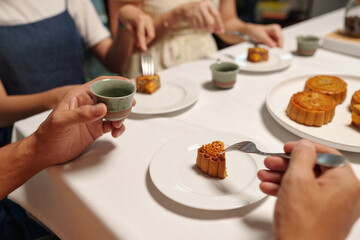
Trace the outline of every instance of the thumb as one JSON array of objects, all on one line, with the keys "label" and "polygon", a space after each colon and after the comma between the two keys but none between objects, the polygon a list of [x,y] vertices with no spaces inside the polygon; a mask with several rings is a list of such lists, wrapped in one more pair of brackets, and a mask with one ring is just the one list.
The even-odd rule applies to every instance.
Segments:
[{"label": "thumb", "polygon": [[73,110],[68,112],[64,118],[65,125],[66,124],[76,124],[87,123],[95,121],[100,119],[104,117],[106,113],[107,109],[105,104],[101,103],[94,105],[86,105],[78,107]]},{"label": "thumb", "polygon": [[291,158],[289,162],[289,164],[288,171],[292,173],[290,174],[295,174],[300,172],[305,173],[305,172],[310,173],[315,177],[313,170],[316,163],[316,151],[315,147],[310,141],[303,139],[298,142],[294,147],[291,153]]}]

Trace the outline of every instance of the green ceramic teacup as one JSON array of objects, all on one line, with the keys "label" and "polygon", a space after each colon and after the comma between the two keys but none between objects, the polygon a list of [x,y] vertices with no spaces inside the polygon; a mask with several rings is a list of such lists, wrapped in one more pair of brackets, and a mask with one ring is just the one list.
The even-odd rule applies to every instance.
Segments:
[{"label": "green ceramic teacup", "polygon": [[216,87],[224,89],[230,88],[234,86],[239,68],[237,64],[230,62],[219,62],[212,64],[210,67],[212,74],[212,82]]},{"label": "green ceramic teacup", "polygon": [[132,106],[133,98],[136,91],[135,85],[131,82],[125,80],[117,79],[103,79],[90,84],[90,90],[94,96],[94,103],[104,103],[107,107],[107,113],[104,118],[109,121],[118,121],[126,117],[130,114]]},{"label": "green ceramic teacup", "polygon": [[310,56],[314,55],[318,47],[320,39],[318,37],[309,35],[310,36],[298,36],[297,39],[297,50],[298,54],[305,56]]}]

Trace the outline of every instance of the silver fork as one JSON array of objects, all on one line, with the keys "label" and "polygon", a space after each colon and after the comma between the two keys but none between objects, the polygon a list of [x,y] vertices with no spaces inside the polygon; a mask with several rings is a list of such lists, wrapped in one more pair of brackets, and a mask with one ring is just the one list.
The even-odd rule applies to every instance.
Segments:
[{"label": "silver fork", "polygon": [[154,69],[154,62],[152,56],[149,52],[145,52],[141,53],[141,62],[142,72],[143,76],[150,76],[154,75],[155,70]]},{"label": "silver fork", "polygon": [[[253,153],[262,155],[267,156],[275,156],[282,157],[288,159],[290,159],[290,154],[286,153],[269,153],[260,151],[256,146],[256,144],[250,141],[244,141],[232,145],[227,148],[222,152],[217,155],[219,155],[229,151],[236,150],[237,150],[248,153]],[[328,167],[340,167],[345,165],[346,159],[345,157],[339,155],[324,153],[318,153],[317,156],[317,164],[320,165]]]}]

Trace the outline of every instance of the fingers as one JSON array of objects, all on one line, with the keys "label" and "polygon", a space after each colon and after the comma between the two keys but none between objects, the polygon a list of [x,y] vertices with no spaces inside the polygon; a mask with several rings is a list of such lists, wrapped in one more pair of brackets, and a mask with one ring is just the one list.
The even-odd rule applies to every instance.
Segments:
[{"label": "fingers", "polygon": [[207,29],[211,32],[214,30],[214,25],[215,21],[213,16],[212,16],[207,8],[201,8],[201,11],[202,17],[204,20],[204,25],[203,27]]},{"label": "fingers", "polygon": [[276,47],[277,45],[275,41],[270,37],[268,35],[264,35],[263,40],[262,38],[263,44],[264,44],[270,47]]},{"label": "fingers", "polygon": [[125,130],[125,126],[122,124],[120,128],[113,128],[112,131],[112,136],[115,138],[119,137]]},{"label": "fingers", "polygon": [[[101,103],[100,104],[92,105],[86,105],[78,107],[74,109],[70,109],[70,111],[68,111],[60,117],[57,118],[61,120],[59,120],[63,126],[70,126],[83,123],[87,123],[95,121],[101,119],[105,116],[107,109],[105,105],[106,104]],[[76,101],[71,101],[71,105],[74,102]],[[62,114],[62,112],[60,112],[56,114]]]},{"label": "fingers", "polygon": [[265,170],[260,170],[257,175],[259,179],[261,182],[259,187],[265,194],[273,196],[276,196],[278,191],[280,187],[280,184],[282,180],[284,173],[285,172],[280,172]]},{"label": "fingers", "polygon": [[265,166],[271,170],[260,170],[257,175],[260,181],[261,181],[260,188],[264,193],[272,196],[276,196],[278,190],[284,174],[288,166],[288,160],[282,159],[284,158],[274,157],[267,157],[264,161]]},{"label": "fingers", "polygon": [[264,44],[270,47],[277,47],[275,46],[282,47],[283,45],[283,39],[282,30],[280,26],[281,25],[276,24],[264,25],[258,24],[246,23],[246,31],[247,33],[255,42]]},{"label": "fingers", "polygon": [[217,8],[212,4],[209,5],[209,10],[211,14],[214,18],[214,26],[213,28],[215,33],[223,33],[224,31],[224,27],[222,19],[220,14]]},{"label": "fingers", "polygon": [[155,28],[153,20],[151,16],[146,13],[139,7],[134,5],[129,4],[120,8],[119,16],[119,20],[125,27],[128,33],[133,37],[135,41],[135,45],[144,51],[147,50],[147,46],[155,37]]},{"label": "fingers", "polygon": [[112,132],[112,136],[115,138],[119,136],[125,131],[125,127],[124,127],[123,123],[125,120],[125,118],[119,121],[112,121],[114,122],[108,121],[104,121],[103,124],[103,132],[105,133]]},{"label": "fingers", "polygon": [[269,169],[275,171],[279,171],[284,172],[287,170],[289,162],[287,159],[285,159],[278,157],[266,157],[264,161],[264,165]]},{"label": "fingers", "polygon": [[288,167],[288,160],[282,158],[276,157],[267,157],[264,161],[265,166],[271,170],[260,170],[257,175],[260,181],[261,181],[260,188],[265,194],[273,196],[276,196],[281,182],[284,174]]},{"label": "fingers", "polygon": [[200,14],[196,17],[199,18],[196,23],[200,24],[196,27],[206,29],[210,32],[219,32],[217,33],[223,32],[223,25],[221,17],[219,12],[211,1],[203,1],[199,3],[200,5]]},{"label": "fingers", "polygon": [[203,18],[202,14],[197,14],[199,15],[195,15],[192,19],[192,26],[193,24],[194,28],[199,29],[204,29],[206,25],[205,22],[207,20],[203,19]]},{"label": "fingers", "polygon": [[258,173],[258,178],[263,182],[270,182],[278,184],[280,184],[281,181],[283,176],[284,172],[280,172],[265,170],[260,170]]},{"label": "fingers", "polygon": [[141,50],[146,51],[147,49],[147,44],[151,42],[155,37],[155,27],[152,18],[146,14],[142,13],[139,17],[138,15],[136,22],[135,20],[135,26],[132,27],[136,29],[136,43]]},{"label": "fingers", "polygon": [[277,24],[272,24],[268,26],[271,27],[271,31],[269,33],[270,37],[275,40],[277,46],[281,48],[283,47],[283,37],[282,33],[281,26]]},{"label": "fingers", "polygon": [[221,16],[218,10],[215,6],[211,1],[201,1],[196,3],[186,4],[184,6],[184,11],[182,11],[182,19],[190,23],[194,28],[201,29],[205,29],[211,32],[222,33],[224,30],[224,28]]},{"label": "fingers", "polygon": [[[329,153],[333,154],[342,155],[339,151],[331,147],[316,143],[312,143],[315,147],[316,151],[319,153]],[[297,142],[286,142],[284,146],[284,151],[288,153],[290,153],[293,149]]]},{"label": "fingers", "polygon": [[155,28],[153,22],[154,21],[146,21],[145,27],[146,37],[146,43],[149,44],[155,37]]},{"label": "fingers", "polygon": [[114,121],[112,122],[112,126],[115,128],[120,128],[123,123],[125,120],[125,118],[124,118],[119,121]]},{"label": "fingers", "polygon": [[316,163],[316,150],[314,145],[308,140],[303,139],[303,140],[298,141],[296,145],[294,147],[291,153],[291,159],[290,159],[287,172],[289,176],[294,176],[300,174],[301,174],[307,177],[314,178],[315,178],[315,175],[313,170]]},{"label": "fingers", "polygon": [[112,131],[112,123],[109,121],[103,121],[103,133],[107,133],[111,131]]},{"label": "fingers", "polygon": [[144,51],[147,50],[147,43],[145,33],[146,35],[145,27],[145,23],[143,21],[139,21],[139,22],[136,28],[137,30],[136,34],[137,42],[138,47],[140,47],[140,49]]},{"label": "fingers", "polygon": [[127,31],[133,36],[135,35],[135,33],[133,27],[130,23],[126,23],[125,26]]},{"label": "fingers", "polygon": [[263,26],[263,30],[264,30],[266,34],[263,37],[263,43],[271,47],[283,47],[283,38],[282,31],[280,25],[276,24],[269,24],[271,25],[267,25]]},{"label": "fingers", "polygon": [[136,27],[137,31],[136,35],[138,48],[139,46],[141,50],[145,51],[147,50],[147,46],[155,37],[155,29],[152,18],[145,16],[140,16],[140,19]]},{"label": "fingers", "polygon": [[261,191],[266,194],[272,196],[277,196],[277,194],[279,190],[280,186],[277,184],[269,182],[261,182],[259,186]]}]

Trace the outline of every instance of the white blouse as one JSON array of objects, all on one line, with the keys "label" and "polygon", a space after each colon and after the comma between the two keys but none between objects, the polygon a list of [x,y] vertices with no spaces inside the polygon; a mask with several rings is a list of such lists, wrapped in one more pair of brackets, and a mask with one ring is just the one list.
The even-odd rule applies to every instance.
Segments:
[{"label": "white blouse", "polygon": [[89,0],[0,0],[0,26],[10,26],[31,23],[43,20],[57,15],[65,11],[66,7],[66,2],[68,2],[68,10],[71,16],[74,20],[80,35],[83,41],[85,48],[90,48],[111,35],[101,21],[91,1]]}]

